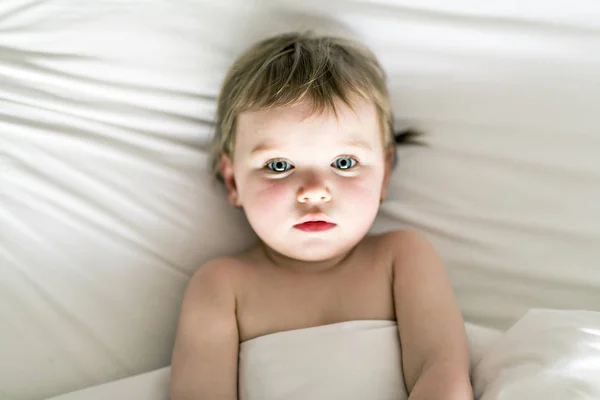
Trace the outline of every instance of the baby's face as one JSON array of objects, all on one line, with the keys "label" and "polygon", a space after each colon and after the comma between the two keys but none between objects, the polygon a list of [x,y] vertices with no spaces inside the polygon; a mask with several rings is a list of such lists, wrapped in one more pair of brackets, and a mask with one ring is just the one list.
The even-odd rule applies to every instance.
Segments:
[{"label": "baby's face", "polygon": [[[337,117],[332,111],[312,114],[310,103],[291,107],[242,113],[238,118],[233,164],[227,155],[220,161],[231,203],[242,206],[253,229],[266,245],[285,256],[303,261],[322,261],[342,254],[358,243],[367,233],[375,218],[381,198],[384,194],[391,166],[390,157],[384,154],[377,112],[373,104],[361,102],[350,108],[341,102],[337,104]],[[304,223],[313,220],[322,221]]]}]

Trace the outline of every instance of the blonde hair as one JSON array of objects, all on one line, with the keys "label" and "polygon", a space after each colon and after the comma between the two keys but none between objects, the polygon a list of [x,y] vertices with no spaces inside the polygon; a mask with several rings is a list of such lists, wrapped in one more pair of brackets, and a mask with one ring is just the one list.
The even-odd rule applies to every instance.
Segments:
[{"label": "blonde hair", "polygon": [[216,126],[211,148],[213,174],[220,179],[219,160],[222,154],[234,155],[236,120],[240,113],[270,108],[292,106],[304,101],[312,103],[314,113],[329,110],[336,112],[335,102],[338,98],[351,108],[353,98],[357,96],[374,104],[379,117],[384,150],[394,149],[393,117],[384,72],[373,53],[365,47],[356,42],[338,37],[316,36],[311,33],[285,33],[256,43],[243,53],[233,64],[225,78],[218,100]]}]

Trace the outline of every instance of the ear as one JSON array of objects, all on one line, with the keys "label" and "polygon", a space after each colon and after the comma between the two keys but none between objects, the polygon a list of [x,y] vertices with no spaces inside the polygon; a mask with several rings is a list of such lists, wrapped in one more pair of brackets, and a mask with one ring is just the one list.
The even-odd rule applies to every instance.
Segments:
[{"label": "ear", "polygon": [[394,153],[394,149],[386,151],[385,155],[384,166],[384,174],[381,191],[381,199],[385,199],[387,195],[387,189],[390,178],[392,172]]},{"label": "ear", "polygon": [[233,163],[230,156],[227,154],[222,154],[219,163],[220,172],[223,177],[224,182],[227,192],[227,196],[229,201],[232,205],[236,207],[240,207],[241,203],[239,200],[239,196],[235,180],[234,174]]}]

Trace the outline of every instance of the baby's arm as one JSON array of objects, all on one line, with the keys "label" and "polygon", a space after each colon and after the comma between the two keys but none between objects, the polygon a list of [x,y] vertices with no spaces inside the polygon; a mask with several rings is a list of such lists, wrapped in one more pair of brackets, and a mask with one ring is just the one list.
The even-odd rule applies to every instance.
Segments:
[{"label": "baby's arm", "polygon": [[190,282],[184,296],[173,354],[171,376],[171,400],[200,400],[204,399],[227,400],[237,399],[238,333],[235,305],[235,292],[233,288],[233,261],[225,259],[211,261],[200,268]]},{"label": "baby's arm", "polygon": [[442,265],[432,246],[421,236],[412,232],[395,232],[393,237],[395,253],[394,272],[394,296],[402,353],[402,360],[405,382],[410,395],[409,400],[433,400],[437,399],[452,400],[472,400],[473,396],[469,373],[469,355],[466,334],[462,317]]}]

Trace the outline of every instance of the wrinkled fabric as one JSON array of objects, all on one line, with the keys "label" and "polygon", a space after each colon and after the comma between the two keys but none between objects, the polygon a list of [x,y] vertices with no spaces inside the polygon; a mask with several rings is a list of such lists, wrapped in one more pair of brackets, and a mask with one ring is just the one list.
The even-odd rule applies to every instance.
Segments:
[{"label": "wrinkled fabric", "polygon": [[380,0],[293,1],[107,0],[82,5],[76,0],[5,0],[0,3],[0,349],[0,399],[38,399],[168,366],[183,291],[193,271],[209,258],[242,250],[256,241],[241,211],[228,206],[222,188],[210,180],[207,146],[211,136],[216,97],[227,67],[250,43],[277,32],[307,28],[359,38],[377,54],[387,72],[398,127],[413,126],[425,131],[424,146],[399,149],[399,163],[373,231],[404,228],[421,230],[441,253],[466,320],[505,329],[532,307],[600,309],[600,254],[596,249],[600,234],[600,147],[598,103],[600,99],[600,4],[594,1],[557,1],[542,4]]},{"label": "wrinkled fabric", "polygon": [[586,311],[531,310],[527,314],[490,346],[473,372],[474,391],[479,400],[527,400],[534,399],[557,400],[590,400],[600,398],[600,312]]}]

